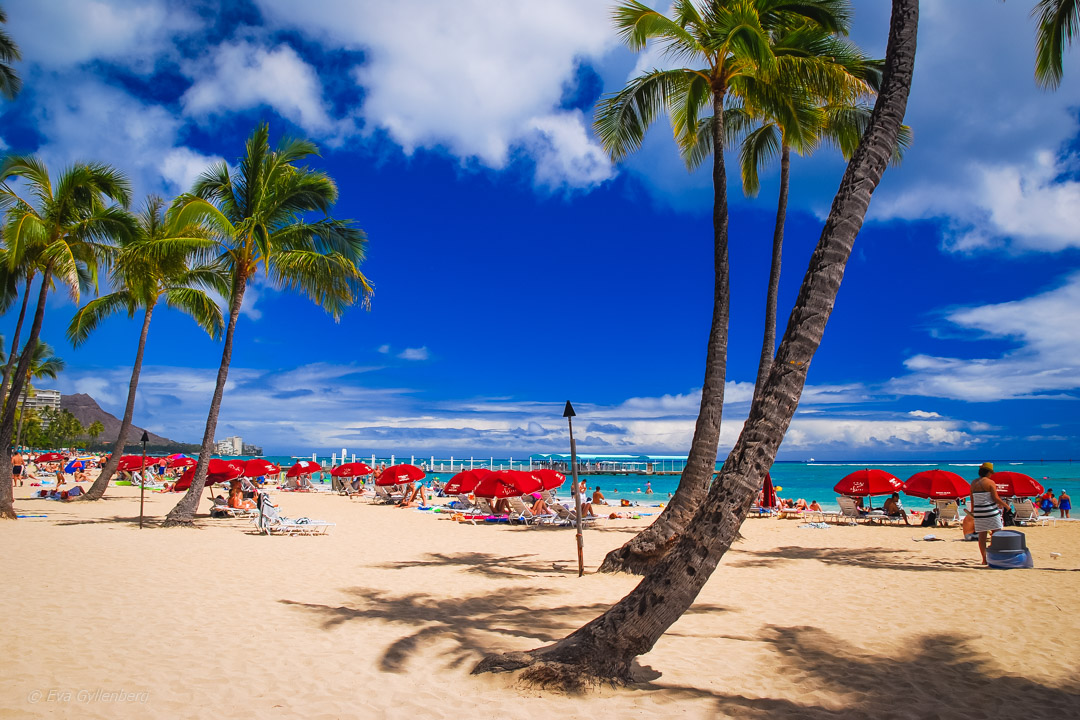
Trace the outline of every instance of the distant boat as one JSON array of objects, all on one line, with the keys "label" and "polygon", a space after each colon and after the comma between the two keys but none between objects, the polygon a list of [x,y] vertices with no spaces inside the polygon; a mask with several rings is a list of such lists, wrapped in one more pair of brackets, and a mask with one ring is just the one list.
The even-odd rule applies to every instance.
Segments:
[{"label": "distant boat", "polygon": [[811,457],[812,458],[809,458],[807,462],[815,462],[815,458]]}]

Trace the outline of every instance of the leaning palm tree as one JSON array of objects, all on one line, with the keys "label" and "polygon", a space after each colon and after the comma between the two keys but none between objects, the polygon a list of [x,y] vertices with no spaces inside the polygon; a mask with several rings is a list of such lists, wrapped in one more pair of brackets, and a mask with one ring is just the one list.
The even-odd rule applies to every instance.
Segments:
[{"label": "leaning palm tree", "polygon": [[[130,201],[130,184],[123,174],[107,165],[96,163],[79,163],[66,168],[53,180],[43,162],[33,156],[11,156],[0,165],[0,207],[7,212],[3,232],[9,270],[17,267],[29,257],[34,257],[41,277],[36,306],[26,346],[33,347],[39,339],[48,294],[54,279],[67,287],[72,298],[77,302],[82,288],[95,284],[99,260],[108,256],[113,239],[126,237],[134,231],[134,221],[124,208]],[[8,401],[0,415],[0,448],[9,448],[14,435],[16,403]],[[23,351],[13,375],[9,397],[18,398],[23,390],[31,355]],[[10,484],[0,482],[0,519],[15,519]],[[0,477],[10,477],[10,455],[0,451]],[[15,178],[21,180],[17,189],[10,182]]]},{"label": "leaning palm tree", "polygon": [[1066,45],[1071,45],[1074,37],[1080,33],[1080,0],[1039,0],[1032,12],[1037,21],[1036,58],[1035,75],[1037,83],[1044,87],[1055,89],[1060,85],[1063,75],[1063,57]]},{"label": "leaning palm tree", "polygon": [[674,0],[671,18],[634,0],[630,0],[616,7],[613,17],[620,36],[632,50],[643,51],[650,42],[659,45],[670,59],[688,65],[673,69],[655,69],[630,80],[626,88],[600,101],[594,126],[606,150],[615,161],[638,149],[650,124],[664,111],[669,115],[675,139],[686,154],[689,148],[706,147],[697,137],[703,131],[700,120],[711,113],[713,120],[704,126],[711,139],[707,146],[712,158],[713,202],[714,296],[701,401],[687,462],[674,497],[650,526],[605,558],[600,570],[642,572],[670,549],[700,504],[714,475],[724,400],[729,307],[728,218],[723,111],[727,95],[741,96],[749,79],[764,75],[801,75],[811,84],[836,72],[810,58],[792,55],[779,62],[769,38],[771,30],[799,23],[815,23],[829,32],[846,32],[850,14],[847,0],[710,0],[698,6],[693,0]]},{"label": "leaning palm tree", "polygon": [[30,353],[30,361],[27,368],[19,415],[19,421],[15,445],[21,447],[22,434],[26,412],[26,401],[33,392],[32,380],[45,378],[56,379],[66,366],[65,361],[54,355],[54,349],[45,342],[37,341],[32,348],[22,350]]},{"label": "leaning palm tree", "polygon": [[0,308],[0,312],[6,311],[17,295],[19,280],[23,281],[22,299],[11,343],[11,347],[4,365],[2,382],[0,382],[0,405],[6,400],[12,370],[17,359],[20,336],[30,296],[31,288],[37,269],[35,259],[24,256],[20,267],[10,268],[6,249],[0,248]]},{"label": "leaning palm tree", "polygon": [[600,616],[559,641],[536,650],[487,656],[472,672],[525,670],[520,679],[544,686],[579,687],[598,681],[623,683],[630,682],[634,658],[649,651],[670,626],[688,610],[734,540],[795,413],[811,363],[836,300],[844,270],[874,192],[897,144],[913,74],[918,20],[918,0],[894,0],[883,80],[868,129],[847,167],[806,274],[764,389],[752,403],[749,417],[703,503],[673,549],[647,573],[637,587]]},{"label": "leaning palm tree", "polygon": [[[0,94],[12,100],[20,91],[22,82],[12,66],[12,63],[21,59],[21,55],[18,46],[6,31],[0,29]],[[0,7],[0,25],[7,22],[6,12]]]},{"label": "leaning palm tree", "polygon": [[151,318],[159,301],[188,315],[214,339],[220,336],[223,326],[221,309],[205,290],[212,290],[223,296],[229,290],[222,264],[207,257],[214,244],[208,228],[198,217],[183,217],[178,205],[166,211],[164,199],[151,196],[137,217],[138,231],[121,244],[109,276],[114,292],[92,300],[79,310],[71,320],[67,333],[74,347],[84,343],[106,317],[123,311],[131,319],[139,309],[143,310],[143,321],[130,380],[125,410],[111,456],[83,499],[96,500],[102,497],[118,467],[131,428],[137,389]]},{"label": "leaning palm tree", "polygon": [[[166,526],[191,524],[204,485],[232,353],[234,333],[246,287],[262,271],[270,282],[280,288],[299,290],[338,319],[348,307],[361,302],[368,304],[373,288],[359,268],[365,256],[366,236],[349,221],[336,220],[327,215],[339,195],[334,181],[324,173],[294,164],[319,152],[310,141],[284,138],[271,150],[268,125],[262,124],[251,134],[235,175],[225,162],[209,168],[197,182],[191,197],[181,198],[180,218],[195,216],[214,223],[219,236],[218,260],[229,274],[229,312],[221,361],[207,419],[198,463],[190,489],[166,517]],[[321,213],[323,218],[311,221],[304,218],[305,213]]]}]

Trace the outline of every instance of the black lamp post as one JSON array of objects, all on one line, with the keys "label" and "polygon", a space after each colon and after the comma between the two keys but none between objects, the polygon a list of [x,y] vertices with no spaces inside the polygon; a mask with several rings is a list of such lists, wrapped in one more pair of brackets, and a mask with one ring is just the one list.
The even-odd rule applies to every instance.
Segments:
[{"label": "black lamp post", "polygon": [[140,515],[139,528],[143,529],[144,502],[146,463],[146,446],[149,440],[148,433],[144,430],[141,438],[142,448],[142,471],[140,481]]},{"label": "black lamp post", "polygon": [[583,553],[582,512],[578,478],[578,471],[576,459],[576,443],[573,436],[572,427],[572,419],[576,414],[570,402],[567,400],[563,415],[568,421],[570,441],[572,478],[573,486],[572,490],[574,499],[576,519],[576,539],[579,569],[579,577],[583,577]]}]

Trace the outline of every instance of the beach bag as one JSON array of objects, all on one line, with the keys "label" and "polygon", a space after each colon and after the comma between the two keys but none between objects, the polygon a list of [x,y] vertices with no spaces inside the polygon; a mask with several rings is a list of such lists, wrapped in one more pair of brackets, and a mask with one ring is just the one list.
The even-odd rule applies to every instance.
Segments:
[{"label": "beach bag", "polygon": [[1002,516],[1003,526],[1015,526],[1015,511],[1010,508],[1002,509]]},{"label": "beach bag", "polygon": [[938,513],[936,508],[925,513],[921,525],[923,527],[937,527]]}]

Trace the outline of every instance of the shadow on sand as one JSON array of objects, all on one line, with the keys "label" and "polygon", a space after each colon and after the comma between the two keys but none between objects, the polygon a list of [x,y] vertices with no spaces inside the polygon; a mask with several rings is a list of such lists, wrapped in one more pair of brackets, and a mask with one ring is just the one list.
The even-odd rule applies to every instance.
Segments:
[{"label": "shadow on sand", "polygon": [[[791,696],[778,698],[722,693],[691,687],[652,682],[640,683],[637,688],[662,692],[673,697],[714,699],[716,715],[744,718],[796,717],[813,719],[836,718],[872,718],[888,720],[914,718],[1053,718],[1074,717],[1080,704],[1080,686],[1074,678],[1054,687],[1017,675],[1003,675],[988,665],[963,637],[946,633],[924,635],[898,657],[868,653],[841,641],[816,627],[765,627],[760,637],[736,639],[769,644],[779,662],[773,673],[786,678],[792,686]],[[799,700],[799,687],[835,694],[835,701],[823,705]]]}]

